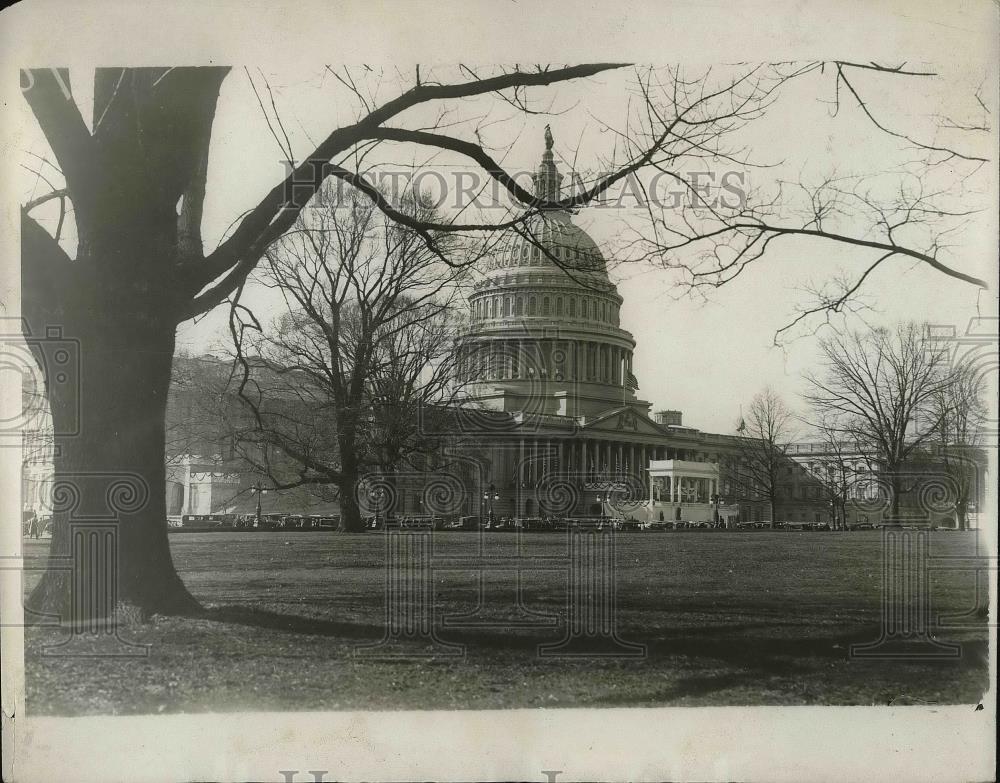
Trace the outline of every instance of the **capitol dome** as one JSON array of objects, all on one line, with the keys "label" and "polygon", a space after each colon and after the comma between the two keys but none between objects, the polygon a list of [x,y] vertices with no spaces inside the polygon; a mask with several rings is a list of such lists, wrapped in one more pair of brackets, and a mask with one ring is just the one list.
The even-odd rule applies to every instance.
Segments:
[{"label": "capitol dome", "polygon": [[[564,270],[571,275],[581,274],[608,282],[605,260],[597,245],[587,232],[572,222],[569,211],[561,209],[549,209],[532,216],[522,225],[513,229],[508,242],[490,265],[489,269],[504,269],[514,267],[538,267]],[[552,149],[554,140],[547,125],[545,131],[545,149],[539,167],[533,175],[535,195],[553,203],[560,199],[563,176],[556,166]]]},{"label": "capitol dome", "polygon": [[512,237],[497,255],[488,268],[492,270],[519,267],[553,268],[569,275],[581,274],[608,282],[608,275],[604,257],[596,243],[587,232],[574,223],[568,210],[551,210],[532,216]]},{"label": "capitol dome", "polygon": [[[572,416],[585,414],[587,408],[605,410],[613,400],[620,406],[625,398],[634,399],[635,380],[631,370],[635,339],[619,325],[622,298],[609,278],[605,257],[589,234],[574,223],[567,209],[547,208],[510,230],[507,239],[484,266],[483,275],[470,296],[470,326],[463,343],[463,376],[475,386],[477,398],[508,411],[522,410],[528,399],[543,412]],[[560,201],[562,177],[554,161],[551,134],[546,127],[544,156],[533,178],[536,196],[548,202]]]}]

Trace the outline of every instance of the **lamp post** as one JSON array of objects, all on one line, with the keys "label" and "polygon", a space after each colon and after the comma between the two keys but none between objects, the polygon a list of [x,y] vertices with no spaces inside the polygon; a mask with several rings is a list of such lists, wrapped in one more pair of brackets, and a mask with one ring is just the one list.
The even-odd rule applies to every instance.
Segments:
[{"label": "lamp post", "polygon": [[258,480],[254,487],[254,490],[256,494],[256,504],[255,521],[254,526],[257,527],[260,525],[262,518],[262,513],[261,498],[262,494],[266,494],[267,490],[263,488],[261,482]]},{"label": "lamp post", "polygon": [[488,527],[493,527],[494,521],[494,510],[493,505],[494,501],[498,501],[500,497],[495,485],[491,483],[488,488],[483,494],[483,500],[488,503]]},{"label": "lamp post", "polygon": [[717,494],[713,494],[711,497],[711,501],[713,509],[713,523],[717,528],[719,525],[719,510],[720,496]]},{"label": "lamp post", "polygon": [[606,512],[605,504],[610,505],[613,501],[613,492],[609,489],[603,494],[599,494],[597,498],[598,503],[601,504],[601,521],[603,522],[608,516]]},{"label": "lamp post", "polygon": [[836,510],[835,499],[831,498],[829,501],[831,520],[831,530],[837,530],[837,525]]}]

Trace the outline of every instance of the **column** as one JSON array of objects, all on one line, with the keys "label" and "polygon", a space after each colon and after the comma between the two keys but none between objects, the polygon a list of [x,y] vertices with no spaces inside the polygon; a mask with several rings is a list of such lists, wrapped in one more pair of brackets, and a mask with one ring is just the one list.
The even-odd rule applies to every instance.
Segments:
[{"label": "column", "polygon": [[587,448],[587,442],[585,438],[581,438],[580,448],[581,452],[581,456],[580,471],[583,475],[583,480],[585,484],[589,479],[589,468]]}]

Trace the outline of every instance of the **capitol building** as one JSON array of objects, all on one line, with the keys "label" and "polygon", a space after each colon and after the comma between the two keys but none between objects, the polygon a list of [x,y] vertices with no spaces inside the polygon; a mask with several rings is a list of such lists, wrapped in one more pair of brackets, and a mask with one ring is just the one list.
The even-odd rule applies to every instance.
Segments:
[{"label": "capitol building", "polygon": [[[642,397],[633,362],[637,341],[621,324],[624,301],[608,274],[609,261],[594,240],[576,223],[570,210],[550,207],[517,226],[482,267],[468,297],[468,322],[457,344],[456,378],[460,396],[452,404],[431,409],[426,424],[435,446],[407,472],[367,474],[357,485],[358,498],[367,516],[535,519],[540,517],[613,518],[638,522],[710,522],[727,526],[770,521],[772,511],[765,492],[753,481],[748,435],[708,433],[684,423],[681,410],[656,410]],[[262,513],[327,515],[339,513],[339,498],[325,485],[316,485],[322,492],[265,491],[259,474],[237,456],[233,436],[222,419],[206,423],[194,413],[201,403],[200,390],[172,387],[167,429],[183,433],[180,446],[166,453],[167,514],[171,520],[193,515]],[[852,488],[840,515],[846,525],[877,521],[884,510],[873,505],[871,459],[840,444],[833,455],[824,444],[784,443],[773,521],[824,526],[834,521],[832,464],[848,473]],[[50,448],[33,448],[29,436],[51,446],[51,435],[25,433],[26,449],[23,484],[24,509],[46,514],[52,469]],[[556,165],[551,134],[546,127],[544,153],[532,179],[536,195],[548,204],[561,201],[563,176]],[[206,357],[175,357],[175,363],[212,367],[222,367],[221,359]],[[373,486],[384,486],[382,501]]]},{"label": "capitol building", "polygon": [[[468,298],[468,323],[457,345],[458,403],[430,411],[429,428],[439,446],[409,472],[366,476],[357,491],[365,515],[519,518],[560,517],[581,518],[610,517],[641,522],[764,522],[770,518],[770,506],[748,475],[746,440],[742,435],[706,433],[684,423],[679,410],[657,410],[641,397],[633,361],[637,341],[621,324],[624,301],[608,274],[609,260],[567,209],[545,209],[514,230],[482,267]],[[330,492],[260,491],[261,476],[240,461],[223,421],[206,423],[194,413],[200,406],[200,391],[172,388],[167,427],[184,432],[183,447],[166,454],[167,516],[249,513],[262,504],[264,513],[336,514],[340,505]],[[790,444],[778,519],[819,525],[831,521],[830,497],[818,477],[825,455],[806,444]],[[554,159],[552,136],[546,128],[544,153],[533,177],[535,193],[549,203],[561,200],[563,178]],[[48,465],[40,463],[25,485],[26,508],[43,508]],[[207,356],[174,359],[193,365],[219,366],[220,360]],[[372,500],[373,484],[385,485],[384,500]],[[862,509],[848,510],[855,522],[866,517]],[[858,455],[858,470],[865,470],[863,455]]]},{"label": "capitol building", "polygon": [[[651,411],[651,404],[641,398],[632,365],[636,339],[621,326],[623,299],[608,274],[608,262],[593,239],[575,223],[569,210],[551,209],[533,217],[487,265],[470,298],[470,327],[461,344],[460,374],[467,390],[453,448],[479,465],[480,496],[487,498],[496,516],[531,517],[546,515],[592,516],[609,514],[644,521],[734,519],[739,513],[733,481],[738,466],[740,438],[706,433],[683,425],[681,411]],[[558,202],[563,178],[554,159],[552,137],[546,128],[546,147],[533,178],[536,197]]]}]

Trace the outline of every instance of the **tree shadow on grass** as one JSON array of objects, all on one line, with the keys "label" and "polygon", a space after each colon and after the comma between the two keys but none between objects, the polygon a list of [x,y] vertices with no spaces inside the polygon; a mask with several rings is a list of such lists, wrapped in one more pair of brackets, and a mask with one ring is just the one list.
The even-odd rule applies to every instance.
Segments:
[{"label": "tree shadow on grass", "polygon": [[[624,641],[646,645],[646,656],[636,659],[618,658],[599,653],[604,649],[598,641],[593,644],[594,657],[588,659],[586,644],[576,649],[583,655],[574,656],[576,663],[586,665],[661,665],[678,659],[695,660],[704,665],[716,664],[765,674],[786,675],[813,671],[818,662],[848,661],[851,645],[871,642],[878,637],[878,625],[855,626],[846,632],[818,635],[807,626],[774,628],[775,634],[766,634],[768,624],[748,623],[721,628],[685,629],[673,633],[659,629],[655,635],[627,630],[619,635]],[[199,618],[289,633],[339,638],[346,641],[376,641],[386,638],[386,629],[383,623],[314,618],[271,611],[261,608],[231,605],[204,609]],[[453,628],[440,629],[436,635],[442,642],[464,646],[471,654],[504,651],[524,654],[533,662],[556,663],[570,659],[549,657],[536,660],[539,646],[558,642],[563,632],[562,628],[529,629],[505,627],[501,619],[494,627],[469,629]],[[972,640],[963,642],[963,656],[957,659],[922,663],[973,668],[983,666],[986,641]],[[670,693],[669,698],[700,695],[703,688],[727,687],[750,675],[742,674],[730,682],[709,678],[703,683],[691,682],[691,692]]]},{"label": "tree shadow on grass", "polygon": [[385,632],[377,625],[347,621],[329,620],[275,612],[259,608],[233,605],[205,608],[195,616],[200,619],[298,634],[369,640],[381,638]]}]

